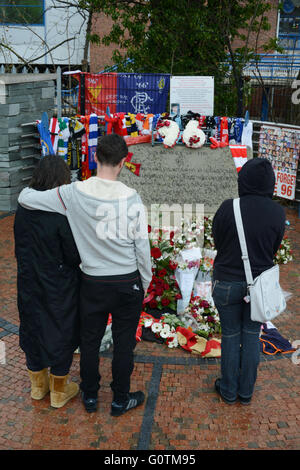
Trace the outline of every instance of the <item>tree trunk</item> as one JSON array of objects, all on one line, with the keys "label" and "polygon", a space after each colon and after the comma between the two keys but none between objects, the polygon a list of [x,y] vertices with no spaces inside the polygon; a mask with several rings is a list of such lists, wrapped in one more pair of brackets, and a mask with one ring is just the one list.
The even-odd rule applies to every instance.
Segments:
[{"label": "tree trunk", "polygon": [[87,72],[89,68],[89,59],[88,61],[89,55],[90,35],[91,35],[92,25],[93,11],[92,7],[91,7],[88,13],[88,18],[86,32],[84,49],[84,53],[82,63],[82,70],[83,72]]}]

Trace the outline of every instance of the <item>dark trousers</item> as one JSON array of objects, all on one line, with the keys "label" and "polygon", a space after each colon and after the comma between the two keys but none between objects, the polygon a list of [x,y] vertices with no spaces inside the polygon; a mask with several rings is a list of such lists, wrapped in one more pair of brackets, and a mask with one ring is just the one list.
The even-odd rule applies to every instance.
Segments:
[{"label": "dark trousers", "polygon": [[115,401],[122,402],[126,400],[130,389],[130,379],[134,365],[133,354],[136,343],[136,331],[142,309],[144,294],[139,272],[136,272],[121,276],[94,277],[82,274],[82,278],[80,294],[80,374],[82,380],[80,386],[86,397],[96,397],[99,389],[101,376],[99,372],[99,349],[106,329],[109,313],[112,315],[112,336],[113,340],[112,381],[111,385]]},{"label": "dark trousers", "polygon": [[215,304],[220,316],[222,334],[221,351],[221,375],[220,388],[224,397],[230,400],[236,399],[238,395],[243,398],[248,399],[252,397],[257,376],[257,370],[260,358],[260,349],[259,336],[261,323],[252,321],[250,315],[250,304],[243,301],[247,293],[247,286],[246,282],[231,281],[227,282],[218,280],[214,282],[213,297]]},{"label": "dark trousers", "polygon": [[[68,374],[72,363],[73,357],[73,352],[70,352],[70,356],[69,356],[68,360],[66,360],[61,364],[57,364],[50,367],[50,373],[57,376],[64,376]],[[42,370],[43,369],[48,367],[40,361],[35,358],[33,358],[30,354],[26,353],[26,362],[27,368],[33,372],[37,372]]]}]

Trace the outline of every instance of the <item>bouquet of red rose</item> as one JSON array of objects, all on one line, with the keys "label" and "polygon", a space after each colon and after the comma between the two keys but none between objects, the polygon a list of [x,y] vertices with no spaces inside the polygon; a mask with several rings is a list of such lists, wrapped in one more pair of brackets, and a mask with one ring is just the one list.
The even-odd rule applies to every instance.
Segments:
[{"label": "bouquet of red rose", "polygon": [[[147,292],[146,298],[144,302],[144,307],[146,311],[148,308],[161,310],[166,307],[176,311],[176,301],[181,298],[180,291],[174,275],[177,265],[174,261],[174,244],[173,242],[174,232],[170,232],[168,239],[163,235],[163,231],[159,229],[156,237],[149,237],[150,241],[152,266],[153,277]],[[151,235],[151,227],[149,226],[148,230]]]}]

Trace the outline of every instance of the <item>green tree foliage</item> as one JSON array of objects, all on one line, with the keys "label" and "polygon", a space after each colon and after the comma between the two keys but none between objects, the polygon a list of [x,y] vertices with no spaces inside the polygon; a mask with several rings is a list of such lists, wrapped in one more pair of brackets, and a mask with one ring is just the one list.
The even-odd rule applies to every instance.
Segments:
[{"label": "green tree foliage", "polygon": [[[112,59],[120,71],[171,73],[175,75],[214,75],[215,81],[216,111],[231,114],[236,111],[241,77],[245,66],[251,59],[258,60],[257,54],[261,33],[270,30],[268,15],[271,9],[278,6],[275,1],[261,0],[245,0],[241,1],[223,0],[144,0],[138,1],[120,0],[80,0],[80,8],[88,8],[94,13],[101,12],[112,18],[113,24],[110,33],[100,40],[97,34],[90,35],[90,40],[95,43],[116,44]],[[261,48],[266,52],[277,48],[276,40],[272,38]],[[127,57],[131,59],[130,63],[126,62]]]}]

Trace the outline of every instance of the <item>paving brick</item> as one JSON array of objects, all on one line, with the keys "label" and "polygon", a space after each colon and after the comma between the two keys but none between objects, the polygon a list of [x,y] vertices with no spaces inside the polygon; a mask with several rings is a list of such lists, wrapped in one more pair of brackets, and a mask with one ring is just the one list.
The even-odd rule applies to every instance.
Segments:
[{"label": "paving brick", "polygon": [[[146,403],[141,407],[119,418],[112,418],[109,413],[112,396],[110,388],[111,376],[111,356],[101,356],[100,365],[102,377],[98,413],[87,415],[78,395],[63,408],[56,410],[50,407],[49,395],[39,402],[30,399],[30,382],[26,370],[24,354],[20,349],[18,333],[19,321],[16,300],[16,263],[14,257],[13,224],[14,216],[4,217],[6,213],[0,212],[0,335],[5,343],[7,359],[6,366],[0,365],[0,448],[4,450],[137,450],[141,444],[142,431],[148,433],[148,450],[183,450],[300,450],[300,386],[299,365],[294,365],[290,357],[266,359],[260,364],[255,392],[251,405],[247,407],[238,404],[230,407],[218,399],[214,391],[214,381],[220,374],[220,361],[199,361],[182,349],[170,350],[163,345],[146,342],[137,343],[136,352],[136,361],[132,378],[132,390],[143,389],[146,393]],[[280,267],[282,287],[293,294],[285,312],[273,322],[282,335],[292,341],[300,338],[300,295],[299,291],[300,225],[296,211],[287,210],[287,217],[291,223],[286,232],[292,242],[296,258],[293,262]],[[79,384],[79,355],[75,355],[69,376]],[[147,405],[148,393],[157,397],[154,408]],[[142,426],[149,411],[152,415],[148,429]],[[157,381],[153,380],[159,366],[162,370]]]}]

